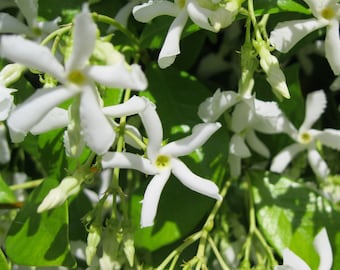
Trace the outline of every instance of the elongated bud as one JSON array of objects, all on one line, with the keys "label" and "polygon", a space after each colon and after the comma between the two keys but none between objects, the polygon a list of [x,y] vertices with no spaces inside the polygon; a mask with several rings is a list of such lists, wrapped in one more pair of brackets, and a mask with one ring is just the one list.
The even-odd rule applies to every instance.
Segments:
[{"label": "elongated bud", "polygon": [[86,261],[88,266],[91,266],[94,256],[95,257],[97,250],[97,248],[100,242],[101,238],[101,229],[99,226],[91,225],[88,235],[87,240],[87,246],[85,251],[86,255]]},{"label": "elongated bud", "polygon": [[64,178],[58,186],[49,191],[49,192],[42,202],[39,206],[37,210],[38,213],[41,213],[50,209],[57,207],[61,205],[71,196],[79,192],[80,190],[81,185],[81,181],[78,179],[74,177],[69,176]]},{"label": "elongated bud", "polygon": [[4,67],[0,72],[0,84],[4,86],[7,86],[15,82],[21,77],[22,73],[25,69],[25,68],[23,65],[15,63],[16,64],[9,64]]}]

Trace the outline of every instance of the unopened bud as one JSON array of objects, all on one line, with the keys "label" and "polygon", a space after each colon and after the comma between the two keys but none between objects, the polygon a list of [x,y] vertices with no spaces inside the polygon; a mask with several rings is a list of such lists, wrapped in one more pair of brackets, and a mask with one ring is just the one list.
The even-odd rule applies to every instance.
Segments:
[{"label": "unopened bud", "polygon": [[25,69],[25,68],[23,65],[15,63],[16,64],[9,64],[4,67],[0,72],[0,84],[4,86],[7,86],[15,82],[21,77],[22,73]]},{"label": "unopened bud", "polygon": [[101,230],[99,227],[91,225],[88,235],[87,240],[87,246],[85,251],[86,255],[86,261],[88,266],[90,266],[92,263],[93,259],[96,254],[98,245],[99,245],[101,237]]}]

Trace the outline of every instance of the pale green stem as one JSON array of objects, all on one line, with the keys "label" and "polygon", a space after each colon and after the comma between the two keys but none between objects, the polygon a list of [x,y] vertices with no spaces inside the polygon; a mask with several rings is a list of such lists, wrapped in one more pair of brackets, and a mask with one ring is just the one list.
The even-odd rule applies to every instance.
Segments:
[{"label": "pale green stem", "polygon": [[67,32],[72,28],[72,24],[70,24],[72,23],[68,24],[59,29],[58,29],[47,36],[41,43],[41,45],[45,45],[50,41],[56,37],[59,36],[59,37],[66,33]]},{"label": "pale green stem", "polygon": [[39,179],[18,184],[17,184],[10,186],[10,189],[14,191],[17,190],[25,189],[29,189],[34,188],[40,185],[44,180],[44,178],[40,179]]},{"label": "pale green stem", "polygon": [[230,270],[230,269],[226,263],[225,262],[217,248],[212,238],[209,235],[208,240],[210,245],[215,255],[215,256],[219,263],[222,269],[223,270]]}]

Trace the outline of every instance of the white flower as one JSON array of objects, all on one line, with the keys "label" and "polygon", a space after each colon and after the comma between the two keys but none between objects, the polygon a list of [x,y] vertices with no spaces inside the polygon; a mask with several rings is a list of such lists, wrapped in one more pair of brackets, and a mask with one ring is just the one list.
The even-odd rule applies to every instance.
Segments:
[{"label": "white flower", "polygon": [[162,190],[172,172],[185,186],[195,191],[210,197],[220,200],[221,196],[219,195],[217,185],[211,181],[200,177],[191,172],[183,162],[178,157],[186,155],[192,152],[206,142],[215,131],[220,128],[220,123],[209,123],[199,124],[194,127],[191,135],[182,139],[167,144],[162,147],[163,133],[162,126],[154,105],[150,102],[143,112],[139,113],[148,136],[147,155],[147,159],[132,153],[109,152],[104,155],[102,159],[102,164],[103,168],[114,168],[114,167],[135,169],[150,175],[154,175],[145,192],[142,204],[141,223],[141,227],[152,226],[156,215],[158,204]]},{"label": "white flower", "polygon": [[[320,260],[318,270],[330,270],[332,266],[333,261],[333,257],[332,250],[327,233],[326,229],[322,227],[322,230],[318,233],[314,239],[313,243],[314,247],[318,254]],[[293,252],[287,248],[283,252],[283,265],[276,266],[273,270],[310,270],[310,267],[299,257]]]},{"label": "white flower", "polygon": [[89,65],[88,61],[94,49],[96,40],[96,26],[93,21],[86,5],[85,4],[82,12],[75,17],[72,53],[63,67],[47,48],[17,36],[1,36],[0,55],[12,61],[21,63],[28,67],[48,73],[61,82],[61,86],[45,89],[39,89],[28,99],[12,112],[7,122],[10,129],[10,134],[13,142],[21,142],[28,132],[51,110],[59,104],[73,97],[79,102],[79,114],[84,140],[91,149],[98,154],[103,154],[109,149],[114,139],[114,133],[111,124],[102,111],[102,101],[95,86],[94,81],[106,86],[120,88],[131,88],[137,90],[142,90],[146,88],[146,78],[138,65],[134,64],[130,66],[123,60],[111,65],[101,66]]},{"label": "white flower", "polygon": [[340,7],[337,0],[326,0],[322,1],[318,0],[304,0],[310,8],[315,18],[300,20],[296,20],[279,23],[271,33],[270,36],[270,40],[273,46],[278,50],[282,52],[287,52],[300,40],[308,34],[320,28],[326,27],[325,52],[326,57],[335,75],[340,75],[340,53],[339,49],[340,45],[339,29]]},{"label": "white flower", "polygon": [[38,0],[14,0],[23,15],[27,24],[22,23],[21,21],[14,17],[6,13],[0,13],[0,33],[24,34],[28,37],[34,38],[41,37],[42,34],[46,34],[50,33],[58,28],[57,23],[61,20],[58,18],[53,21],[41,22],[43,21],[38,21]]},{"label": "white flower", "polygon": [[340,131],[333,129],[326,129],[322,131],[316,130],[311,128],[312,126],[319,118],[324,111],[327,102],[325,94],[323,90],[319,90],[308,94],[306,101],[306,109],[304,121],[298,131],[294,128],[289,130],[284,130],[297,142],[285,148],[275,156],[272,162],[270,171],[281,173],[299,152],[307,150],[309,163],[315,174],[321,178],[325,178],[329,173],[328,166],[319,153],[316,148],[316,142],[319,141],[324,145],[335,149],[340,150]]},{"label": "white flower", "polygon": [[10,161],[11,155],[11,154],[7,139],[6,128],[4,124],[0,122],[0,164],[5,164]]},{"label": "white flower", "polygon": [[74,177],[68,176],[70,177],[65,177],[61,182],[56,188],[51,189],[39,206],[37,210],[38,214],[43,212],[59,206],[63,204],[70,196],[77,194],[80,190],[82,181]]},{"label": "white flower", "polygon": [[222,28],[227,27],[234,19],[238,11],[240,4],[238,0],[231,1],[225,6],[210,1],[186,0],[176,0],[173,2],[161,0],[151,0],[148,2],[134,7],[133,12],[135,19],[141,22],[149,22],[154,18],[163,15],[175,17],[169,29],[158,58],[158,63],[161,68],[165,68],[173,64],[177,55],[180,54],[180,48],[179,44],[181,35],[189,17],[190,17],[193,22],[202,28],[210,31],[217,32]]}]

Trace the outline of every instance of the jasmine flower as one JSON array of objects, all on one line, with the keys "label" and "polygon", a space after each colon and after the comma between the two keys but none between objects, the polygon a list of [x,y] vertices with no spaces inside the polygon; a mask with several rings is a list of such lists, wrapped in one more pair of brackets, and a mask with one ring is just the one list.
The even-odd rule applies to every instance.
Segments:
[{"label": "jasmine flower", "polygon": [[[313,243],[314,247],[318,254],[320,259],[318,270],[330,270],[332,266],[333,261],[333,257],[332,250],[328,237],[326,229],[322,227],[322,230],[318,233],[314,239]],[[310,270],[311,268],[299,257],[293,252],[287,248],[283,252],[283,265],[276,266],[273,270]]]},{"label": "jasmine flower", "polygon": [[165,68],[173,64],[177,55],[180,54],[180,38],[184,28],[189,18],[197,25],[202,28],[210,31],[217,32],[222,28],[229,26],[231,24],[235,17],[241,4],[239,0],[231,0],[224,4],[218,2],[221,1],[211,1],[205,0],[201,1],[195,0],[176,0],[173,2],[162,0],[151,0],[148,2],[134,7],[133,12],[135,19],[141,22],[149,22],[154,18],[163,15],[175,17],[169,29],[158,58],[158,63],[161,68]]},{"label": "jasmine flower", "polygon": [[297,154],[303,151],[307,151],[309,164],[316,175],[321,178],[325,178],[329,173],[329,169],[326,163],[322,158],[316,147],[318,141],[324,145],[337,150],[340,150],[340,131],[333,129],[326,129],[322,131],[318,130],[312,129],[313,124],[318,120],[323,113],[327,103],[325,94],[323,90],[318,90],[307,95],[306,104],[305,118],[302,124],[297,131],[295,128],[283,130],[296,142],[288,146],[278,153],[273,159],[270,170],[279,173],[283,172],[284,170]]},{"label": "jasmine flower", "polygon": [[88,61],[95,47],[97,28],[86,5],[84,5],[82,12],[75,17],[73,37],[73,48],[70,56],[66,61],[64,66],[53,56],[49,49],[18,36],[2,36],[0,42],[0,55],[5,58],[51,75],[61,83],[59,86],[45,89],[38,89],[31,97],[14,109],[7,121],[10,131],[12,142],[21,142],[29,131],[50,111],[59,104],[73,97],[78,108],[78,112],[84,140],[91,149],[98,154],[104,154],[112,144],[115,138],[111,123],[104,114],[102,110],[102,101],[95,85],[94,81],[106,86],[118,88],[131,88],[137,90],[144,90],[147,84],[145,76],[138,65],[134,64],[130,66],[123,59],[119,58],[116,63],[104,66],[89,65]]},{"label": "jasmine flower", "polygon": [[339,29],[340,7],[337,0],[329,0],[325,1],[315,0],[304,0],[311,10],[313,15],[315,18],[300,20],[295,20],[279,23],[271,33],[270,36],[270,42],[279,52],[287,52],[300,40],[308,34],[320,28],[326,27],[325,48],[325,55],[335,75],[340,75],[340,53],[339,49],[340,45]]},{"label": "jasmine flower", "polygon": [[220,123],[209,123],[199,124],[194,127],[191,135],[179,140],[163,145],[162,146],[163,136],[162,126],[154,105],[150,102],[148,106],[140,114],[144,126],[148,137],[148,142],[146,154],[147,158],[142,157],[138,155],[126,152],[109,152],[104,155],[102,159],[102,164],[103,168],[116,168],[114,167],[134,169],[150,175],[154,175],[144,194],[144,198],[142,202],[141,223],[142,227],[152,226],[155,218],[161,193],[172,172],[185,186],[195,191],[218,200],[222,199],[218,192],[218,188],[216,184],[209,180],[196,175],[192,172],[187,167],[178,157],[186,155],[192,152],[199,147],[204,144],[215,131],[220,128]]}]

